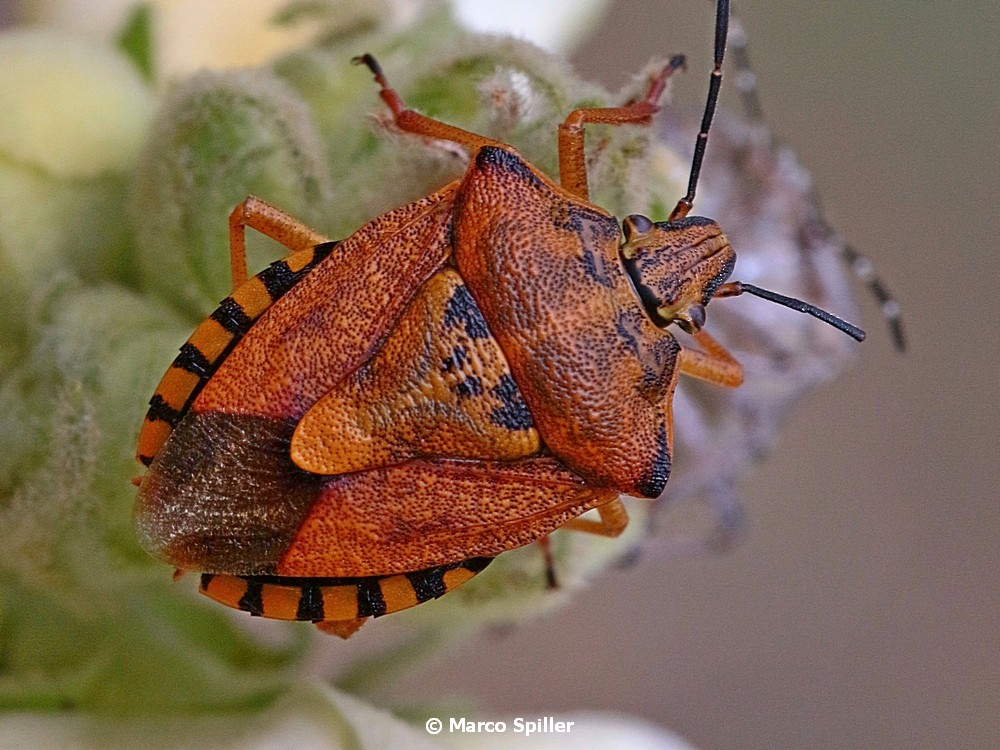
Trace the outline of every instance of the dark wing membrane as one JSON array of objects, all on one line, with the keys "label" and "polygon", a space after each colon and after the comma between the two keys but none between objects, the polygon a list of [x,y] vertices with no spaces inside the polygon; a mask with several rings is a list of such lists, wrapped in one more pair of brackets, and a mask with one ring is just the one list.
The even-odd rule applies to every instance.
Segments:
[{"label": "dark wing membrane", "polygon": [[513,462],[457,460],[417,461],[329,478],[299,470],[292,464],[288,450],[294,423],[256,416],[192,412],[165,445],[140,488],[135,515],[140,541],[148,551],[181,569],[244,575],[272,575],[327,578],[388,575],[455,563],[471,557],[488,556],[535,541],[585,511],[613,500],[617,492],[593,489],[553,458],[531,458]]},{"label": "dark wing membrane", "polygon": [[189,412],[157,455],[140,486],[134,512],[137,535],[144,549],[180,569],[247,574],[271,574],[321,489],[323,478],[297,469],[289,458],[289,445],[295,421],[248,415]]}]

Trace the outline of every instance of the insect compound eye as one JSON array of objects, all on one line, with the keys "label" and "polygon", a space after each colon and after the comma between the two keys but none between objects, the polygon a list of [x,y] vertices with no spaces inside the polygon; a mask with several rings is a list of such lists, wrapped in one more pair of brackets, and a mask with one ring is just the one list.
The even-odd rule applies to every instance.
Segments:
[{"label": "insect compound eye", "polygon": [[688,315],[692,324],[696,330],[700,330],[704,325],[706,321],[706,309],[704,305],[699,303],[691,306],[688,311]]},{"label": "insect compound eye", "polygon": [[625,240],[627,242],[631,241],[635,236],[647,233],[653,226],[652,220],[640,214],[632,214],[624,218],[622,224]]},{"label": "insect compound eye", "polygon": [[689,334],[694,334],[701,330],[706,321],[706,310],[703,304],[698,303],[690,306],[682,313],[674,316],[673,321],[684,331]]}]

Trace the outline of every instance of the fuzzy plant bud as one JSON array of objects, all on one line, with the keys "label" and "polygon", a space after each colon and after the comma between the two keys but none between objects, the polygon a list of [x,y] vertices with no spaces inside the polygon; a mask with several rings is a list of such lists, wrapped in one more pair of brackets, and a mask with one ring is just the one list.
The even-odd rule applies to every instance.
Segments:
[{"label": "fuzzy plant bud", "polygon": [[[287,86],[264,71],[214,72],[204,71],[175,85],[167,94],[159,110],[138,165],[134,217],[138,246],[138,261],[142,280],[152,291],[195,316],[203,315],[232,289],[228,256],[228,215],[249,193],[263,196],[309,223],[317,223],[323,209],[333,201],[324,149],[304,103]],[[250,258],[251,267],[281,254],[280,246],[273,244]]]}]

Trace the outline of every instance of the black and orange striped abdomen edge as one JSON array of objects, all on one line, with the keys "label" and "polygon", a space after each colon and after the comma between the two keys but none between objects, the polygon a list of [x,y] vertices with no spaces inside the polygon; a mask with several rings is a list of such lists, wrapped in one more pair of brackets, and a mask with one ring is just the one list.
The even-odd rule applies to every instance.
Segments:
[{"label": "black and orange striped abdomen edge", "polygon": [[225,574],[202,573],[199,592],[220,603],[256,616],[280,620],[326,622],[350,621],[393,613],[439,597],[463,584],[487,567],[493,558],[479,557],[456,563],[403,574],[350,578],[323,578],[268,576],[237,576]]},{"label": "black and orange striped abdomen edge", "polygon": [[339,242],[328,242],[292,254],[274,263],[236,288],[231,295],[222,301],[217,309],[194,330],[161,380],[150,402],[138,441],[137,460],[145,466],[149,466],[170,435],[188,411],[202,389],[236,345],[250,329],[258,318],[332,251]]}]

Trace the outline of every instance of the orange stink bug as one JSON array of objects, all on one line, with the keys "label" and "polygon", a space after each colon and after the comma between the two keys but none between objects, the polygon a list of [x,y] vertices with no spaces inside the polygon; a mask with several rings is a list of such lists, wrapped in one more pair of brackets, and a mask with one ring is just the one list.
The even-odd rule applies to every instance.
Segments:
[{"label": "orange stink bug", "polygon": [[[619,494],[657,498],[672,468],[672,394],[681,374],[734,388],[742,381],[742,367],[703,329],[710,300],[749,292],[818,317],[861,341],[863,331],[804,302],[728,280],[737,257],[716,222],[689,215],[721,82],[729,2],[717,6],[714,68],[686,194],[663,223],[633,214],[621,222],[588,201],[584,125],[649,123],[669,77],[684,61],[675,56],[652,82],[645,97],[619,107],[573,110],[558,130],[559,183],[537,170],[509,146],[408,111],[370,54],[355,59],[372,71],[398,130],[463,146],[471,156],[465,175],[426,197],[381,215],[342,241],[332,242],[255,197],[239,205],[230,218],[233,293],[191,334],[157,388],[140,434],[137,458],[149,468],[141,482],[135,511],[143,546],[180,570],[202,571],[200,591],[225,604],[263,617],[311,621],[346,637],[368,617],[390,613],[436,598],[473,577],[499,553],[543,539],[559,527],[616,536],[628,522]],[[292,251],[247,280],[244,233],[247,226],[275,238]],[[577,518],[595,508],[600,521]],[[683,330],[683,346],[670,326]]]}]

